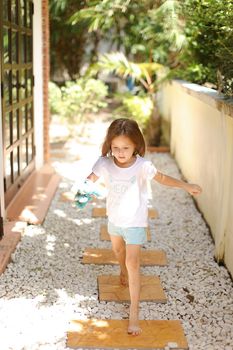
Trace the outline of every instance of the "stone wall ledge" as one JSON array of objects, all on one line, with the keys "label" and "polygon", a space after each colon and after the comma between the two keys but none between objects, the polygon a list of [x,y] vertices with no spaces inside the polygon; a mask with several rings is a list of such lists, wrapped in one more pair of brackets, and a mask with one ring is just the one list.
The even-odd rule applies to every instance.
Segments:
[{"label": "stone wall ledge", "polygon": [[204,102],[220,111],[220,112],[229,116],[233,118],[233,98],[227,98],[222,94],[217,92],[216,90],[186,81],[175,79],[177,80],[172,80],[171,84],[184,90],[188,94],[203,101]]}]

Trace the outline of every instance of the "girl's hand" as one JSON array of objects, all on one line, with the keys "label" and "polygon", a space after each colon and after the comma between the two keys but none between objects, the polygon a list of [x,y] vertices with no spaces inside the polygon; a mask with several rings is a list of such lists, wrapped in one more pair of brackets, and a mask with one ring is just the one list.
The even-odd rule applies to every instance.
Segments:
[{"label": "girl's hand", "polygon": [[74,200],[76,207],[80,209],[84,208],[89,201],[91,201],[92,197],[93,196],[97,197],[101,197],[103,193],[102,194],[99,188],[94,182],[87,178],[84,182],[81,183],[76,186],[76,194]]},{"label": "girl's hand", "polygon": [[201,194],[202,190],[202,189],[199,185],[193,184],[186,184],[185,189],[188,193],[194,196]]}]

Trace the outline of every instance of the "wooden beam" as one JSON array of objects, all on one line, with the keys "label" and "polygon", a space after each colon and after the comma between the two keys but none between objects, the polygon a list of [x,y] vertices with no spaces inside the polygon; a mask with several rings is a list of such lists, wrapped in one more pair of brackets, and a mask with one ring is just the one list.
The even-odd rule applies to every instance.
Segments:
[{"label": "wooden beam", "polygon": [[128,320],[106,320],[90,319],[88,320],[76,320],[72,321],[67,336],[67,347],[76,349],[81,348],[90,348],[94,349],[98,348],[105,349],[164,349],[165,347],[183,349],[188,349],[188,344],[180,321],[176,320],[146,320],[140,321],[140,326],[143,332],[138,336],[127,335]]}]

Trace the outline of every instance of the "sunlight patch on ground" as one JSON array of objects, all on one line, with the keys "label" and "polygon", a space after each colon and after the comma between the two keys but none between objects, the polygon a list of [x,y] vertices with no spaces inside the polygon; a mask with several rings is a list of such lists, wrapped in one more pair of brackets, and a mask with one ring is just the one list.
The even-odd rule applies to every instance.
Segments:
[{"label": "sunlight patch on ground", "polygon": [[93,219],[85,218],[81,220],[84,222],[82,223],[89,224],[93,222]]},{"label": "sunlight patch on ground", "polygon": [[67,189],[68,188],[68,184],[64,182],[60,181],[62,182],[60,182],[58,187],[61,189]]},{"label": "sunlight patch on ground", "polygon": [[52,212],[54,212],[54,214],[60,217],[64,217],[63,218],[67,217],[66,213],[62,210],[58,209],[56,209]]},{"label": "sunlight patch on ground", "polygon": [[70,218],[69,220],[79,226],[81,226],[85,224],[89,224],[93,223],[93,220],[95,219],[91,218],[87,218],[77,219],[78,218],[74,219]]},{"label": "sunlight patch on ground", "polygon": [[31,225],[27,227],[24,232],[24,236],[33,237],[43,235],[46,233],[45,229],[42,227]]},{"label": "sunlight patch on ground", "polygon": [[48,233],[46,241],[47,242],[46,247],[47,252],[48,256],[51,256],[54,251],[56,239],[57,238],[53,235],[49,235]]},{"label": "sunlight patch on ground", "polygon": [[79,219],[71,219],[69,220],[79,226],[83,225],[83,221]]},{"label": "sunlight patch on ground", "polygon": [[[62,311],[60,316],[55,319],[53,310],[57,309],[57,306],[41,307],[38,308],[38,304],[44,301],[44,295],[39,295],[33,299],[27,299],[23,297],[9,300],[4,300],[4,305],[1,305],[1,312],[4,312],[7,317],[1,323],[1,349],[28,349],[35,344],[39,346],[53,343],[58,341],[64,333],[64,325],[68,317],[62,317]],[[8,327],[4,327],[6,323]],[[50,332],[52,328],[54,332]]]}]

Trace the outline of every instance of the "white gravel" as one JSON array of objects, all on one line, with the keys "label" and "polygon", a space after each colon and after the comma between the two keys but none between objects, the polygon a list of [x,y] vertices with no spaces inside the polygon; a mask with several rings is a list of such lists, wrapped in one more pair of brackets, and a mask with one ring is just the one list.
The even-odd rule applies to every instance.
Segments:
[{"label": "white gravel", "polygon": [[[63,177],[43,226],[28,226],[8,268],[0,279],[0,350],[66,350],[66,333],[71,319],[100,318],[106,319],[115,318],[124,319],[128,317],[128,304],[98,302],[97,279],[98,274],[118,273],[118,267],[86,265],[81,264],[82,253],[86,247],[110,247],[110,242],[101,242],[99,238],[100,225],[106,220],[90,218],[94,202],[80,212],[69,203],[60,201],[60,194],[69,190],[72,184],[71,178],[80,172],[84,175],[83,163],[79,161],[67,163],[63,160],[54,164]],[[153,198],[150,204],[159,211],[159,219],[150,220],[152,242],[146,244],[145,248],[160,248],[166,251],[169,261],[168,267],[143,267],[142,272],[149,275],[159,275],[169,301],[165,305],[149,302],[141,302],[140,319],[177,319],[181,320],[191,350],[233,350],[233,288],[232,281],[225,267],[219,266],[214,260],[214,245],[207,226],[201,215],[196,208],[192,198],[183,191],[169,188],[153,183],[152,188]],[[155,154],[149,156],[160,170],[175,177],[180,177],[177,166],[169,154]],[[88,164],[92,162],[91,157]]]}]

